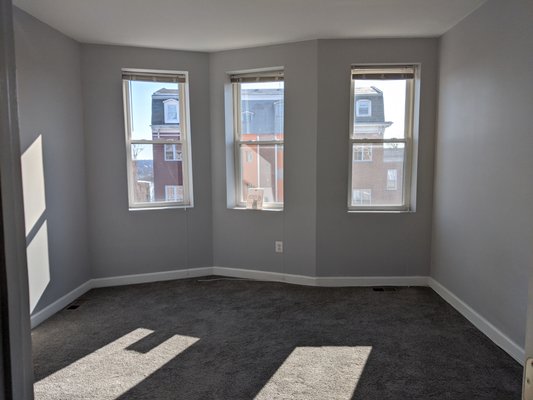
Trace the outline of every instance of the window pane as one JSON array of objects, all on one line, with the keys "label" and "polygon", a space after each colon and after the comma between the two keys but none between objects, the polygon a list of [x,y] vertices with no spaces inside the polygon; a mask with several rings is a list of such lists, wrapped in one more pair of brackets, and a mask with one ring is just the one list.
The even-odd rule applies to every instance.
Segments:
[{"label": "window pane", "polygon": [[138,140],[167,139],[181,139],[181,131],[179,114],[180,110],[179,106],[179,84],[175,83],[165,83],[134,81],[129,81],[130,88],[131,140]]},{"label": "window pane", "polygon": [[352,163],[352,180],[351,185],[352,195],[351,206],[398,206],[403,205],[404,201],[403,196],[403,174],[405,154],[405,143],[387,143],[385,144],[353,144],[353,152],[354,156],[361,153],[358,148],[370,148],[372,156],[371,161],[363,162],[358,162],[354,159]]},{"label": "window pane", "polygon": [[284,82],[263,82],[261,83],[240,83],[241,107],[240,114],[241,122],[241,140],[245,141],[250,140],[258,141],[265,140],[283,140],[284,124]]},{"label": "window pane", "polygon": [[407,80],[354,80],[354,108],[353,112],[354,118],[353,137],[362,138],[384,139],[399,138],[405,138],[405,119],[407,87]]},{"label": "window pane", "polygon": [[240,202],[245,202],[247,197],[248,188],[264,188],[264,203],[270,203],[274,202],[279,203],[283,202],[283,145],[241,145],[240,150],[240,172],[241,186],[242,190]]},{"label": "window pane", "polygon": [[[182,159],[169,161],[165,159],[165,144],[159,144],[149,145],[141,144],[133,144],[131,147],[131,160],[132,166],[134,203],[173,202],[184,202],[183,174],[183,163]],[[181,153],[182,149],[180,144],[172,144],[176,149],[176,153]]]}]

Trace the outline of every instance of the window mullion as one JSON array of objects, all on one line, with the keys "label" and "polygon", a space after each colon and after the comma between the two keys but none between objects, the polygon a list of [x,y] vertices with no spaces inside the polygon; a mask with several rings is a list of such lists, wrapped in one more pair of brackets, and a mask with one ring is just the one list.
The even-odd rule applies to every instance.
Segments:
[{"label": "window mullion", "polygon": [[240,145],[238,146],[247,145],[251,146],[260,145],[282,145],[285,143],[282,141],[278,141],[280,140],[274,141],[242,141],[240,140],[236,142]]},{"label": "window mullion", "polygon": [[164,144],[180,144],[184,145],[187,141],[180,139],[173,139],[171,140],[129,140],[128,143],[132,145],[133,144],[149,145]]},{"label": "window mullion", "polygon": [[367,143],[382,144],[395,143],[399,143],[408,144],[408,139],[369,139],[371,138],[365,139],[358,139],[351,137],[350,139],[351,143],[357,144],[358,143],[366,144]]}]

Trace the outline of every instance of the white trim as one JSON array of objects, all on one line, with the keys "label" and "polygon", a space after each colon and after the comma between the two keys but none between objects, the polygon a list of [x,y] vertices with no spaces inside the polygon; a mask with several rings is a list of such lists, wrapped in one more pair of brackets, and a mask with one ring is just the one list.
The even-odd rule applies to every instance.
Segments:
[{"label": "white trim", "polygon": [[522,365],[524,365],[525,357],[525,350],[522,348],[471,307],[459,298],[456,295],[433,278],[429,277],[428,282],[429,287],[442,297],[447,302],[452,306],[468,320],[479,330],[483,333],[496,344]]},{"label": "white trim", "polygon": [[84,283],[65,295],[61,297],[52,303],[41,310],[31,315],[31,328],[33,329],[52,316],[63,309],[68,305],[94,287],[92,285],[92,280],[89,280]]},{"label": "white trim", "polygon": [[96,288],[117,286],[155,282],[162,281],[204,276],[213,274],[212,267],[205,267],[201,268],[196,268],[149,273],[128,275],[118,276],[114,277],[98,278],[92,280],[92,288]]},{"label": "white trim", "polygon": [[283,282],[311,286],[315,286],[314,282],[315,278],[307,276],[288,274],[283,273],[258,270],[253,270],[237,268],[233,268],[214,266],[213,269],[213,274],[230,277],[249,279],[255,280],[275,282]]},{"label": "white trim", "polygon": [[427,286],[427,277],[423,276],[387,277],[389,276],[377,277],[315,277],[257,270],[252,270],[237,268],[232,268],[213,266],[213,274],[217,275],[258,280],[278,282],[283,282],[308,286],[333,287],[346,287],[353,286],[357,287],[380,286]]}]

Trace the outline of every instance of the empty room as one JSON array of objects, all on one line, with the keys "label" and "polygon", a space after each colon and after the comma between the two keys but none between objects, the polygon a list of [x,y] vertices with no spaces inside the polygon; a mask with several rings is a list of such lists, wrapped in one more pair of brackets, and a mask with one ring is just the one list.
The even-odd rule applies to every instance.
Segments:
[{"label": "empty room", "polygon": [[170,0],[0,0],[0,264],[1,353],[0,399],[43,400],[215,399],[220,400],[533,400],[533,78],[533,0],[208,0],[200,1]]}]

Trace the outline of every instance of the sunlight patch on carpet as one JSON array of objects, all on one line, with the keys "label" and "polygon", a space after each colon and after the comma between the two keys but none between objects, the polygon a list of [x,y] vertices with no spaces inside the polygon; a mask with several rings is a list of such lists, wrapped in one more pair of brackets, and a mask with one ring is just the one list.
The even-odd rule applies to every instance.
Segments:
[{"label": "sunlight patch on carpet", "polygon": [[325,400],[350,400],[352,397],[371,351],[373,347],[367,346],[345,347],[335,347],[297,347],[293,351],[255,398],[255,400],[282,399],[301,400],[313,398]]},{"label": "sunlight patch on carpet", "polygon": [[[199,340],[199,338],[179,335],[175,335],[145,353],[141,353],[126,349],[154,332],[152,330],[139,328],[73,363],[38,382],[34,386],[36,398],[43,399],[87,399],[114,400],[141,382],[175,357]],[[90,381],[92,385],[83,385]]]}]

